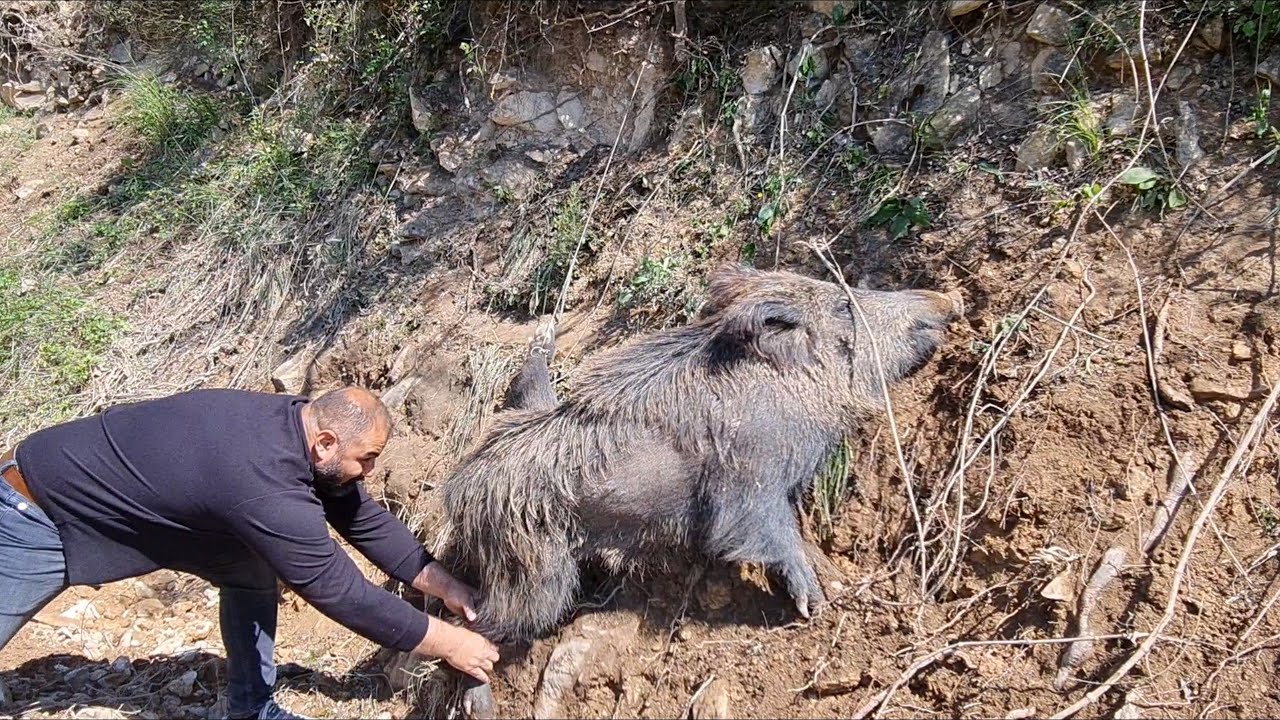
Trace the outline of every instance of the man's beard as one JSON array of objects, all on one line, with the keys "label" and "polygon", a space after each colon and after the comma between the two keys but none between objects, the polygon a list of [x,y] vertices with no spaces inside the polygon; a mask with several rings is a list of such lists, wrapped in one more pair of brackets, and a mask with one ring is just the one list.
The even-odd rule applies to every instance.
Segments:
[{"label": "man's beard", "polygon": [[326,495],[333,496],[345,495],[354,489],[355,483],[344,483],[341,474],[341,464],[339,459],[335,458],[330,461],[319,464],[313,469],[313,476],[317,490]]}]

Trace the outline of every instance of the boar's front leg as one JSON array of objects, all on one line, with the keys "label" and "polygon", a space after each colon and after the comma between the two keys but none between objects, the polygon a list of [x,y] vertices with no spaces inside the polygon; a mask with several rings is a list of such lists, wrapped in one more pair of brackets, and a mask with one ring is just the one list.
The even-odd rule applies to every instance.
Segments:
[{"label": "boar's front leg", "polygon": [[526,410],[550,410],[559,404],[551,382],[549,366],[555,351],[555,329],[554,320],[550,320],[539,326],[530,344],[529,353],[518,374],[512,381],[504,402],[504,408]]},{"label": "boar's front leg", "polygon": [[804,544],[793,507],[784,494],[773,497],[752,495],[745,499],[739,498],[720,504],[715,515],[709,539],[709,549],[714,555],[731,562],[759,562],[781,575],[800,615],[807,619],[825,602],[825,597],[815,572],[804,554]]}]

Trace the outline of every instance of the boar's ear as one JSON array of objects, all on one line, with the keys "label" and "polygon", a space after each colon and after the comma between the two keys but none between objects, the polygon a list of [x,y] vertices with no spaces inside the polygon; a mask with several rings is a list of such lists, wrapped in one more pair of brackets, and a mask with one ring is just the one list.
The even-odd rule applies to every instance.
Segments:
[{"label": "boar's ear", "polygon": [[762,272],[741,264],[725,263],[715,268],[709,275],[706,299],[696,315],[700,319],[710,317],[724,311],[741,295],[752,287],[754,281],[762,276]]},{"label": "boar's ear", "polygon": [[729,346],[755,355],[779,368],[789,368],[807,364],[812,357],[811,339],[802,314],[795,306],[777,299],[751,298],[734,304],[725,310],[716,335],[717,340]]}]

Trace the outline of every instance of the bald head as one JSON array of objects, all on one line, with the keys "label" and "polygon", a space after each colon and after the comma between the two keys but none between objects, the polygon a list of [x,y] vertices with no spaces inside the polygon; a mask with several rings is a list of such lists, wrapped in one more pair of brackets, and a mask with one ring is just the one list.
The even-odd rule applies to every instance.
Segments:
[{"label": "bald head", "polygon": [[349,386],[326,393],[310,403],[319,429],[333,431],[343,442],[360,438],[367,438],[371,433],[381,437],[389,435],[392,423],[391,416],[383,403],[369,391],[359,387]]},{"label": "bald head", "polygon": [[325,394],[310,402],[303,412],[313,463],[313,470],[318,481],[327,486],[336,487],[358,479],[372,471],[376,459],[385,447],[391,433],[392,419],[385,405],[375,396],[363,388],[345,387]]}]

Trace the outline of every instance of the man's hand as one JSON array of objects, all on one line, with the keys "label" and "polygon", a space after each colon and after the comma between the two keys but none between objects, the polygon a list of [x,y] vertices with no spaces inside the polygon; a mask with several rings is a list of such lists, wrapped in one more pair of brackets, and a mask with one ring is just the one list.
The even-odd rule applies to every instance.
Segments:
[{"label": "man's hand", "polygon": [[483,683],[489,683],[487,672],[492,671],[494,665],[499,659],[498,649],[484,637],[468,629],[452,625],[442,620],[431,618],[426,634],[415,650],[417,654],[442,658],[456,669],[473,677]]},{"label": "man's hand", "polygon": [[437,561],[432,561],[418,574],[412,585],[422,593],[441,599],[450,611],[470,622],[474,622],[476,618],[475,607],[477,603],[478,592],[468,585],[456,579]]}]

